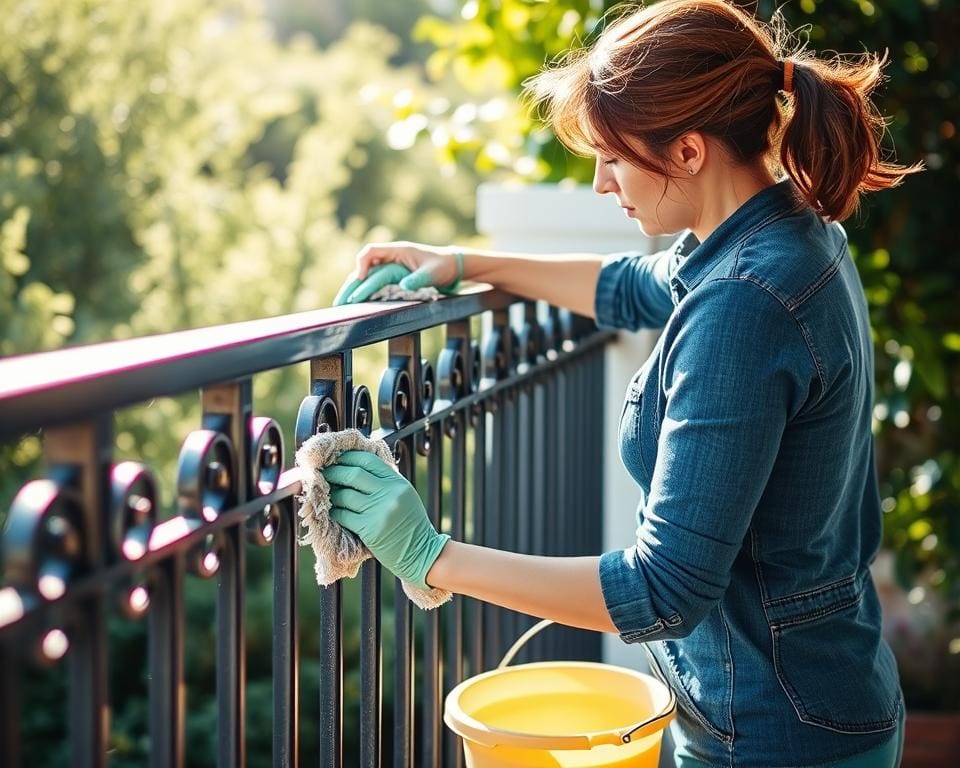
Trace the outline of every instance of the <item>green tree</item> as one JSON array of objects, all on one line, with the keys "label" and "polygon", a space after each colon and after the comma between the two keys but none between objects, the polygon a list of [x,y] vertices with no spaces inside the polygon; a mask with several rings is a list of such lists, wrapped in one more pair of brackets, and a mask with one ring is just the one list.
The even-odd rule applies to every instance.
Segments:
[{"label": "green tree", "polygon": [[[474,180],[467,174],[441,179],[419,170],[430,165],[431,149],[420,144],[400,153],[407,103],[442,97],[413,66],[394,66],[401,42],[378,26],[358,22],[323,50],[307,35],[292,35],[280,42],[258,1],[234,0],[134,5],[119,0],[0,2],[0,117],[0,356],[302,311],[328,305],[364,241],[403,238],[447,242],[470,226]],[[172,513],[177,456],[182,439],[200,423],[196,393],[156,400],[115,414],[116,456],[149,463],[160,481],[162,516]],[[115,765],[143,765],[147,748],[143,626],[114,617],[111,623],[112,758]],[[187,659],[192,765],[213,764],[213,662],[211,638],[212,582],[192,582],[187,597],[191,643]],[[38,764],[62,764],[62,669],[27,672],[24,748]],[[254,377],[256,412],[276,418],[289,432],[308,379],[302,365]],[[21,483],[42,472],[40,435],[0,447],[0,522]],[[248,645],[262,654],[271,644],[269,559],[265,551],[250,556]],[[250,664],[251,765],[269,764],[270,667],[257,655]],[[303,600],[304,702],[314,702],[316,602]],[[372,386],[383,362],[374,354],[357,356],[356,378]],[[307,591],[313,582],[312,563],[305,551],[301,581]],[[347,682],[348,707],[358,688],[355,662]],[[345,636],[355,644],[356,615],[348,614]],[[309,751],[315,731],[304,730],[303,747]],[[357,730],[348,723],[348,755]],[[355,659],[357,646],[347,646],[347,660]]]}]

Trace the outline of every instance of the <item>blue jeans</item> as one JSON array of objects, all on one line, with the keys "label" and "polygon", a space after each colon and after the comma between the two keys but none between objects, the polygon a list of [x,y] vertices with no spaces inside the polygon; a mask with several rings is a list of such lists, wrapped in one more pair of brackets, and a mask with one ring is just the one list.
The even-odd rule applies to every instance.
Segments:
[{"label": "blue jeans", "polygon": [[[898,725],[893,735],[887,742],[864,753],[838,761],[822,765],[816,768],[899,768],[903,752],[904,734],[905,707],[902,707]],[[675,768],[711,768],[706,764],[696,759],[679,754],[675,756]]]}]

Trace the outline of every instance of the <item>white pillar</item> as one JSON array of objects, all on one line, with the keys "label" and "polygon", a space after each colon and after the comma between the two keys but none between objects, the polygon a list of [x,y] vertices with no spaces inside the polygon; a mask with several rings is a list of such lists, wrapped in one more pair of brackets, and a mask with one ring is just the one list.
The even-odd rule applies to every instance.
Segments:
[{"label": "white pillar", "polygon": [[[484,184],[478,189],[477,210],[477,229],[490,239],[490,248],[535,253],[584,252],[603,253],[631,250],[647,253],[667,246],[671,238],[650,239],[640,232],[635,221],[628,219],[610,196],[600,197],[588,185],[564,186],[549,184],[518,186]],[[637,487],[620,462],[617,438],[619,416],[627,383],[649,354],[657,337],[655,332],[644,331],[639,333],[620,332],[617,341],[609,345],[605,355],[606,385],[603,405],[605,462],[604,489],[604,551],[627,547],[635,541],[635,509],[640,497]],[[605,662],[635,668],[648,668],[641,646],[624,644],[616,635],[604,634],[603,657]]]}]

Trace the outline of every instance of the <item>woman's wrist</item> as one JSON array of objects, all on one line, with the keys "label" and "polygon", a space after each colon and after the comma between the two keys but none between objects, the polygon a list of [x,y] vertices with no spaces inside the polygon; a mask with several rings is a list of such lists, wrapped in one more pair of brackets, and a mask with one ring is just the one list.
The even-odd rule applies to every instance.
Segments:
[{"label": "woman's wrist", "polygon": [[459,246],[453,245],[445,248],[445,253],[453,259],[454,276],[452,280],[446,287],[451,288],[456,288],[462,280],[467,279],[466,268],[466,251]]}]

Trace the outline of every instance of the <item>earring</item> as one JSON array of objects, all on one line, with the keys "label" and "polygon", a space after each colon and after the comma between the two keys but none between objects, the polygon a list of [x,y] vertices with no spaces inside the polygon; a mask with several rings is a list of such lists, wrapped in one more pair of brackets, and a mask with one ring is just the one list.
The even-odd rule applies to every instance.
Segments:
[{"label": "earring", "polygon": [[690,168],[689,167],[688,171],[691,176],[695,174],[695,173],[694,169]]}]

